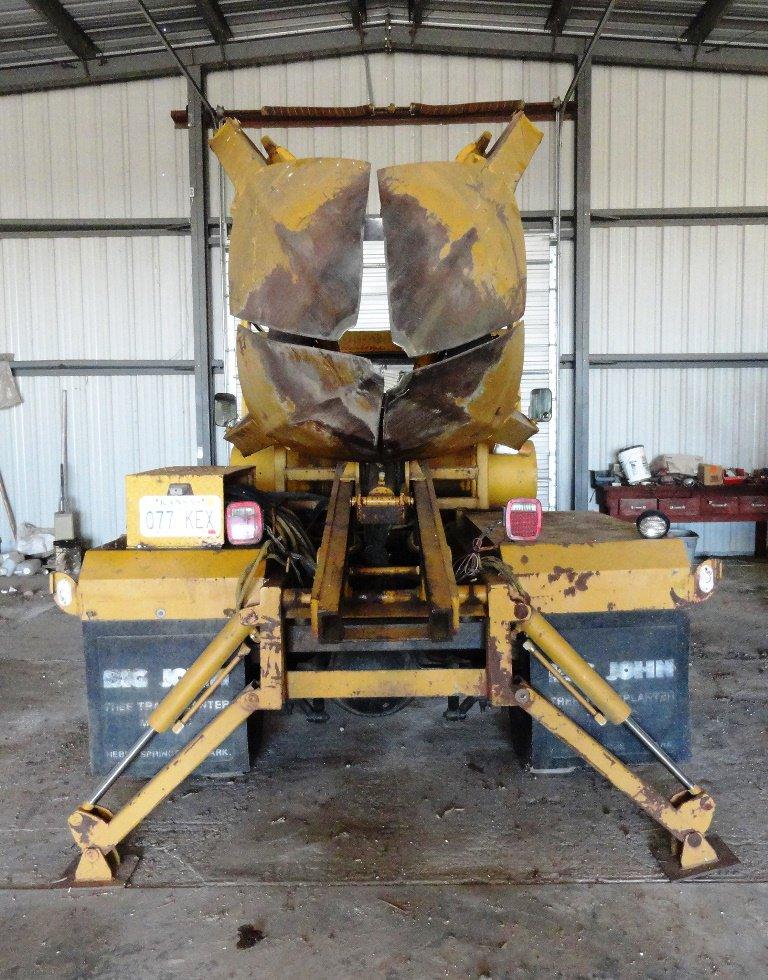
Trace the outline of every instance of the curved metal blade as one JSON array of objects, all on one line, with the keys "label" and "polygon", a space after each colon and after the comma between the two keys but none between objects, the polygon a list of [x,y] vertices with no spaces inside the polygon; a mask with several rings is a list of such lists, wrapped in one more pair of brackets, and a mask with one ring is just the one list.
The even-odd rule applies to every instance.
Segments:
[{"label": "curved metal blade", "polygon": [[229,253],[230,313],[250,322],[303,337],[336,340],[356,321],[361,291],[363,257],[362,244],[371,164],[358,160],[330,158],[292,159],[290,154],[275,147],[269,164],[235,121],[227,120],[210,142],[236,188]]},{"label": "curved metal blade", "polygon": [[504,331],[500,336],[444,360],[413,371],[385,396],[382,451],[386,457],[413,459],[428,458],[460,450],[484,441],[502,441],[497,438],[514,415],[522,370],[524,349],[524,329],[521,323]]},{"label": "curved metal blade", "polygon": [[543,134],[518,112],[487,157],[465,149],[457,162],[420,163],[388,167],[378,171],[385,246],[392,339],[412,357],[465,345],[515,322],[524,312],[526,293],[526,264],[522,222],[513,191]]},{"label": "curved metal blade", "polygon": [[[250,415],[250,425],[243,425],[242,438],[244,453],[251,443],[275,444],[303,451],[325,459],[372,460],[377,458],[377,446],[383,399],[383,380],[366,358],[275,340],[265,334],[242,328],[238,331],[237,350],[238,371],[244,399]],[[231,430],[232,440],[239,449],[237,430]]]}]

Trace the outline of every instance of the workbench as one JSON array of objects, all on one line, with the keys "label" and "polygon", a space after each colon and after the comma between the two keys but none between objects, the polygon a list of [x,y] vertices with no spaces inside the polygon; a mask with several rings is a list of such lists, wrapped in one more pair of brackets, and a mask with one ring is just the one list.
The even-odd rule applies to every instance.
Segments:
[{"label": "workbench", "polygon": [[597,498],[601,511],[625,521],[634,522],[640,514],[648,510],[660,510],[672,523],[755,522],[755,557],[766,557],[768,553],[768,485],[761,483],[748,483],[739,485],[703,486],[686,487],[678,485],[656,484],[602,487],[597,489]]}]

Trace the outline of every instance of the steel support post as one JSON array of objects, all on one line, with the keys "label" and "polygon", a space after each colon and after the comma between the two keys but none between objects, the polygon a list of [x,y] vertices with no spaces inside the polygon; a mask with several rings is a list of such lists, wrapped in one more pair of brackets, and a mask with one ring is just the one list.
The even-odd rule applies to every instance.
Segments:
[{"label": "steel support post", "polygon": [[[194,381],[195,393],[197,460],[200,465],[213,464],[214,444],[212,417],[213,383],[212,359],[213,351],[210,275],[207,242],[208,179],[207,174],[207,120],[204,107],[194,85],[190,82],[187,87],[189,122],[189,158],[193,346],[195,364]],[[204,91],[204,76],[199,66],[190,69],[199,88]]]},{"label": "steel support post", "polygon": [[589,466],[589,389],[590,305],[590,244],[591,134],[592,66],[590,60],[584,66],[576,91],[577,114],[576,119],[575,164],[574,240],[575,252],[573,434],[573,509],[587,510],[590,493]]}]

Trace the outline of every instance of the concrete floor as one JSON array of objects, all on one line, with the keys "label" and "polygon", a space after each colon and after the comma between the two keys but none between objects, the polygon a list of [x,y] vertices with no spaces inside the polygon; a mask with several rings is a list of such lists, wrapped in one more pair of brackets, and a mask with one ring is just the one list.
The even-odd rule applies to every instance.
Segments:
[{"label": "concrete floor", "polygon": [[[746,560],[728,562],[725,580],[712,600],[693,614],[692,699],[695,756],[688,768],[708,785],[718,802],[716,828],[742,859],[740,866],[674,885],[663,880],[651,851],[661,840],[650,822],[598,778],[586,772],[548,777],[524,773],[509,746],[501,713],[473,713],[463,724],[443,721],[440,705],[413,707],[377,723],[334,710],[329,725],[312,726],[299,714],[270,718],[259,763],[250,776],[227,780],[203,779],[184,785],[134,836],[145,853],[127,888],[92,890],[49,889],[73,856],[65,819],[90,788],[80,624],[54,610],[47,597],[0,596],[0,682],[3,699],[0,745],[0,976],[115,977],[290,975],[315,969],[321,976],[500,977],[541,974],[574,977],[759,976],[768,973],[768,812],[763,768],[768,746],[768,564]],[[119,803],[139,785],[125,781],[108,802]],[[671,790],[656,766],[643,770]]]}]

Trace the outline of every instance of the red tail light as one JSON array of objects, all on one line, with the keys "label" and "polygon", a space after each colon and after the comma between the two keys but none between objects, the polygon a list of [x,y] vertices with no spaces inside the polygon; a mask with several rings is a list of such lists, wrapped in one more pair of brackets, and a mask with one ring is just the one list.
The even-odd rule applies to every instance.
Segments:
[{"label": "red tail light", "polygon": [[234,545],[254,545],[259,543],[263,536],[263,517],[261,508],[258,503],[250,501],[235,501],[228,504],[226,510],[226,531],[228,541]]},{"label": "red tail light", "polygon": [[541,503],[538,499],[530,498],[517,498],[507,501],[504,514],[506,535],[510,540],[519,541],[535,541],[540,534],[542,522],[542,508]]}]

